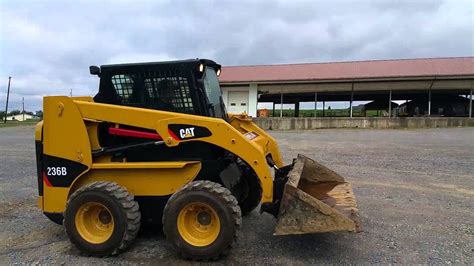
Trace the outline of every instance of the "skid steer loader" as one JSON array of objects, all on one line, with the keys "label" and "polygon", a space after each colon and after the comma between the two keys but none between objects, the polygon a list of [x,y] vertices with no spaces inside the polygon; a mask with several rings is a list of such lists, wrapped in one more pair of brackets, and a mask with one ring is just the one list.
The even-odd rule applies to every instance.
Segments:
[{"label": "skid steer loader", "polygon": [[275,139],[260,128],[245,114],[227,114],[217,79],[222,66],[210,60],[196,59],[181,61],[91,66],[90,73],[100,77],[99,90],[95,97],[78,97],[52,96],[44,97],[44,118],[36,127],[35,131],[39,198],[38,203],[44,214],[55,223],[63,224],[71,242],[84,254],[104,256],[118,254],[132,244],[142,222],[163,225],[164,235],[184,258],[201,260],[216,259],[228,252],[241,226],[241,216],[250,212],[261,204],[260,211],[270,213],[277,218],[276,235],[340,231],[360,231],[357,210],[351,186],[339,175],[301,154],[288,165],[284,165]]}]

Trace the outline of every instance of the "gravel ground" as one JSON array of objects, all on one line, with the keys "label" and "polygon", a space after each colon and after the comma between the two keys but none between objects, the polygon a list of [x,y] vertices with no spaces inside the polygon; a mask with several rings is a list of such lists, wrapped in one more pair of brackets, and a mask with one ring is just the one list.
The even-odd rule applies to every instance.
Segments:
[{"label": "gravel ground", "polygon": [[[243,219],[243,228],[237,244],[229,256],[217,263],[253,264],[378,263],[419,263],[442,264],[453,263],[474,264],[474,128],[449,128],[445,129],[403,130],[325,130],[294,132],[270,132],[279,142],[286,162],[301,153],[320,161],[344,176],[352,183],[358,202],[364,232],[358,234],[336,233],[278,237],[271,235],[276,221],[270,215],[254,212]],[[116,257],[98,258],[82,256],[69,242],[62,227],[49,222],[36,207],[37,187],[35,173],[33,127],[0,128],[0,263],[39,263],[43,264],[60,263],[87,264],[105,263],[124,264],[187,263],[178,257],[157,228],[142,230],[134,245],[126,252]]]}]

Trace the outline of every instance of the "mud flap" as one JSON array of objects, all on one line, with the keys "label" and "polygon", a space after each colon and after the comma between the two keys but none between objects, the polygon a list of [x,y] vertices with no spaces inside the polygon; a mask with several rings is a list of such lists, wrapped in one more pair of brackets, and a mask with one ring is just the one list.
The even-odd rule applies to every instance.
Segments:
[{"label": "mud flap", "polygon": [[277,224],[274,235],[301,234],[323,232],[345,231],[356,232],[361,231],[357,207],[351,185],[345,181],[343,177],[322,165],[302,155],[298,155],[294,163],[293,167],[288,174],[288,180],[285,185],[279,208]]}]

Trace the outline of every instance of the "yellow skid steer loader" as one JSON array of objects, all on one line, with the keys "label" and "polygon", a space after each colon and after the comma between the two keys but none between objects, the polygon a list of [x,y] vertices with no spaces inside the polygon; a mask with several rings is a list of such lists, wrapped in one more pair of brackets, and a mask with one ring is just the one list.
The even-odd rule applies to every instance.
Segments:
[{"label": "yellow skid steer loader", "polygon": [[44,98],[44,120],[37,124],[35,132],[39,199],[39,207],[50,220],[63,225],[72,243],[84,253],[92,255],[114,255],[126,249],[133,241],[142,223],[161,224],[167,238],[183,257],[198,260],[216,259],[228,252],[241,226],[241,216],[250,212],[260,205],[260,211],[269,213],[278,218],[275,235],[341,231],[359,232],[356,202],[350,185],[339,175],[301,154],[289,165],[284,165],[276,141],[258,126],[245,114],[228,114],[224,106],[218,80],[221,66],[211,60],[195,59],[181,61],[91,66],[90,73],[100,77],[99,91],[95,97],[79,97],[49,96]]}]

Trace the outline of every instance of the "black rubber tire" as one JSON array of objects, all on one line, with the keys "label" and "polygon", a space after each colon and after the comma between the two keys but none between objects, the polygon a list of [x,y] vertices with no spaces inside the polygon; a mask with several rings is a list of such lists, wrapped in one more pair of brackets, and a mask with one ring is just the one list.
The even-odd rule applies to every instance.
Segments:
[{"label": "black rubber tire", "polygon": [[[164,209],[163,220],[163,231],[166,236],[167,240],[171,242],[180,255],[186,259],[197,260],[216,260],[221,257],[227,255],[237,237],[239,231],[241,226],[241,211],[236,199],[228,189],[217,183],[203,180],[191,182],[184,186],[169,199]],[[182,208],[193,202],[199,202],[207,204],[215,210],[220,220],[221,228],[216,240],[209,245],[202,247],[193,246],[184,240],[179,233],[177,226],[177,218]]]},{"label": "black rubber tire", "polygon": [[[79,189],[72,194],[69,199],[64,214],[64,226],[71,242],[82,252],[88,255],[103,256],[116,255],[128,248],[135,238],[139,230],[141,216],[138,203],[134,201],[134,197],[124,188],[115,183],[102,181],[98,181],[90,184]],[[90,243],[81,237],[77,230],[75,223],[75,217],[79,207],[88,202],[96,202],[101,204],[108,208],[111,213],[114,220],[114,230],[110,238],[104,242],[99,244]]]},{"label": "black rubber tire", "polygon": [[243,217],[251,212],[258,206],[261,201],[262,195],[262,190],[260,182],[257,177],[252,176],[248,177],[242,177],[240,186],[243,191],[244,196],[239,200],[239,204]]}]

